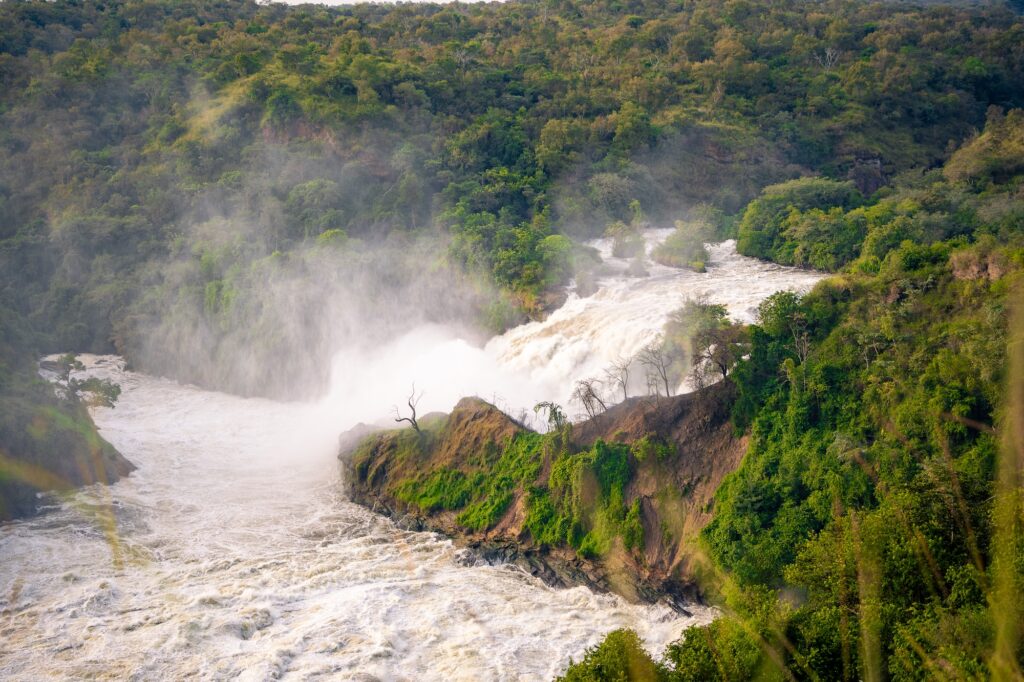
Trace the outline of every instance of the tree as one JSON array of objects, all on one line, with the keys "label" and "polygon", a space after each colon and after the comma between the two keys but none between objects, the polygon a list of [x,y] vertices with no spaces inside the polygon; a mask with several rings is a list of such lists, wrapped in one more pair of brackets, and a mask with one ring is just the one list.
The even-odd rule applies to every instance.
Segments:
[{"label": "tree", "polygon": [[87,405],[113,408],[121,393],[121,389],[119,385],[107,379],[100,379],[95,376],[84,380],[70,379],[68,383],[69,394],[79,400],[83,400]]},{"label": "tree", "polygon": [[561,284],[570,278],[573,269],[572,254],[572,242],[566,237],[562,235],[549,235],[540,240],[537,246],[537,251],[544,269],[546,285],[551,286]]},{"label": "tree", "polygon": [[668,673],[661,664],[655,662],[645,650],[642,642],[636,633],[631,630],[620,629],[610,633],[600,645],[587,650],[582,661],[571,665],[564,676],[557,678],[558,682],[583,682],[593,680],[639,680],[654,682],[671,678]]},{"label": "tree", "polygon": [[672,360],[663,336],[641,349],[636,358],[645,369],[648,389],[654,388],[654,395],[659,395],[660,386],[664,386],[666,397],[671,396],[670,379]]},{"label": "tree", "polygon": [[627,101],[622,106],[613,116],[615,124],[613,144],[613,149],[624,153],[653,143],[656,137],[656,132],[650,121],[650,116],[643,108],[632,102]]},{"label": "tree", "polygon": [[621,221],[615,221],[606,226],[605,237],[612,239],[612,255],[617,258],[629,258],[644,254],[644,241],[636,226],[632,224],[628,225]]},{"label": "tree", "polygon": [[555,431],[559,431],[567,424],[567,420],[561,406],[553,402],[548,401],[544,401],[534,405],[534,412],[539,415],[541,411],[546,411],[549,429]]},{"label": "tree", "polygon": [[792,292],[778,292],[765,299],[758,307],[758,320],[761,327],[771,336],[779,339],[789,336],[792,340],[792,348],[800,363],[805,363],[810,350],[810,336],[808,330],[807,318],[800,306],[800,297]]},{"label": "tree", "polygon": [[688,267],[702,272],[710,256],[703,244],[714,240],[713,231],[709,223],[701,220],[687,222],[676,220],[674,232],[652,250],[651,257],[654,262],[667,266],[681,268]]},{"label": "tree", "polygon": [[409,422],[412,427],[418,434],[422,435],[416,416],[416,407],[423,394],[422,392],[418,395],[416,394],[415,385],[413,382],[411,392],[407,399],[407,403],[411,411],[411,416],[406,417],[402,416],[397,406],[393,407],[395,414],[394,422]]},{"label": "tree", "polygon": [[606,404],[600,395],[599,388],[601,383],[598,379],[592,378],[586,378],[576,382],[572,397],[573,400],[583,406],[588,416],[592,418],[607,409]]},{"label": "tree", "polygon": [[731,322],[728,317],[728,311],[724,305],[709,303],[703,298],[686,301],[683,307],[672,314],[668,326],[690,351],[691,364],[694,370],[694,376],[699,386],[706,385],[708,377],[716,374],[724,380],[744,351],[746,335],[742,326]]},{"label": "tree", "polygon": [[264,118],[264,122],[272,127],[281,128],[286,126],[302,114],[302,109],[294,96],[290,91],[283,89],[278,89],[267,98]]},{"label": "tree", "polygon": [[618,355],[611,363],[609,367],[604,370],[605,375],[610,383],[622,391],[624,402],[628,397],[628,386],[631,366],[633,362],[633,358],[626,358]]},{"label": "tree", "polygon": [[72,371],[81,371],[85,369],[83,363],[79,361],[74,353],[68,353],[59,357],[56,363],[58,367],[59,378],[65,382],[70,382],[70,375]]}]

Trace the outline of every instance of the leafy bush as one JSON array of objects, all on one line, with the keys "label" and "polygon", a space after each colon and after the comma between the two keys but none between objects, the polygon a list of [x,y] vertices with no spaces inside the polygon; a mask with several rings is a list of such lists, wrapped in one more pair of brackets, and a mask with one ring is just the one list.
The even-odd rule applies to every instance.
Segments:
[{"label": "leafy bush", "polygon": [[703,271],[703,264],[708,261],[709,256],[705,247],[705,242],[712,241],[713,236],[710,226],[701,222],[690,222],[676,221],[675,231],[668,236],[666,240],[652,249],[651,258],[654,262],[668,266],[682,268],[686,267],[699,271]]},{"label": "leafy bush", "polygon": [[623,681],[654,682],[670,679],[664,668],[655,662],[645,650],[637,634],[631,630],[616,630],[609,634],[601,644],[588,650],[580,663],[571,665],[564,675],[556,679],[562,682],[584,682]]},{"label": "leafy bush", "polygon": [[[760,196],[749,204],[739,225],[737,248],[740,253],[786,264],[811,265],[813,261],[823,266],[835,263],[832,270],[852,259],[859,244],[857,229],[843,224],[836,235],[832,232],[837,226],[829,223],[860,202],[861,196],[852,182],[839,182],[823,178],[802,178],[764,188]],[[839,214],[825,213],[821,209],[836,210],[840,209]]]}]

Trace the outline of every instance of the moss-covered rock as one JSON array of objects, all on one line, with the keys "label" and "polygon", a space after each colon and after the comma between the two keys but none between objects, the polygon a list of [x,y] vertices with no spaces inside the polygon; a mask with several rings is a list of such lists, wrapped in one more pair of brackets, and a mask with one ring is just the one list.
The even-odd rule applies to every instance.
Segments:
[{"label": "moss-covered rock", "polygon": [[112,483],[136,468],[99,435],[84,405],[80,401],[59,398],[52,385],[42,379],[34,370],[36,365],[29,350],[32,339],[23,320],[10,310],[0,307],[0,521],[31,515],[38,509],[38,492],[66,491],[75,487],[97,483]]}]

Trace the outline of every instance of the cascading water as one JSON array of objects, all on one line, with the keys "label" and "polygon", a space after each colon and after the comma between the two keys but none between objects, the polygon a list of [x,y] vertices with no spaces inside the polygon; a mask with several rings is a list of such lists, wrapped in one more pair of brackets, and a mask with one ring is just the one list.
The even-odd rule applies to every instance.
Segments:
[{"label": "cascading water", "polygon": [[[423,393],[421,409],[447,411],[462,397],[475,394],[518,416],[540,401],[552,401],[567,407],[576,379],[599,376],[617,358],[630,357],[657,337],[669,316],[689,298],[700,298],[726,305],[732,319],[753,323],[759,302],[779,290],[806,291],[822,277],[820,273],[770,264],[736,254],[734,240],[710,246],[707,273],[698,273],[648,263],[649,276],[640,278],[627,276],[628,261],[612,257],[610,240],[593,242],[613,273],[599,281],[599,291],[584,299],[572,293],[564,305],[542,321],[522,325],[492,339],[484,348],[475,348],[443,327],[419,328],[374,353],[344,351],[335,356],[333,389],[327,401],[337,404],[340,413],[365,421],[380,419],[382,406],[403,405],[412,383]],[[673,230],[649,230],[646,234],[648,251]]]},{"label": "cascading water", "polygon": [[360,421],[379,420],[393,403],[401,403],[413,381],[425,392],[421,409],[449,409],[462,394],[501,395],[510,405],[527,406],[544,399],[564,401],[574,380],[647,343],[686,296],[702,294],[728,305],[733,316],[747,320],[759,300],[776,289],[806,289],[818,275],[769,266],[737,256],[729,243],[712,248],[712,265],[705,275],[652,266],[650,278],[607,277],[592,298],[571,298],[544,322],[527,324],[477,349],[440,328],[419,329],[372,355],[343,352],[336,358],[332,393],[318,404],[288,404],[229,396],[125,371],[117,358],[86,357],[86,374],[114,380],[124,389],[116,408],[93,411],[102,433],[140,469],[113,486],[82,489],[37,518],[0,527],[0,675],[5,679],[74,678],[139,679],[216,678],[445,679],[549,679],[613,628],[633,627],[652,651],[659,651],[690,625],[713,617],[698,606],[688,618],[662,605],[638,606],[582,587],[555,591],[513,567],[484,565],[435,534],[408,532],[342,498],[334,454],[337,433]]}]

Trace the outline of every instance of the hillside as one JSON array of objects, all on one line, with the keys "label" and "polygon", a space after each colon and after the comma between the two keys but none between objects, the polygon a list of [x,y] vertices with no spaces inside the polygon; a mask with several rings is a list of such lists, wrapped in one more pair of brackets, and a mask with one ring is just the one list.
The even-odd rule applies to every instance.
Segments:
[{"label": "hillside", "polygon": [[37,491],[113,479],[131,469],[97,434],[81,400],[61,400],[36,372],[41,354],[72,352],[119,353],[137,370],[244,396],[310,399],[324,394],[332,354],[340,348],[372,349],[421,324],[443,323],[476,340],[552,311],[574,277],[593,285],[597,265],[581,241],[605,235],[626,255],[643,227],[681,223],[659,260],[701,272],[703,241],[734,236],[743,255],[834,274],[806,296],[779,293],[762,304],[755,325],[733,324],[721,306],[704,305],[702,340],[672,322],[658,351],[686,370],[702,356],[724,381],[692,397],[633,400],[571,427],[548,404],[551,435],[529,432],[485,404],[471,400],[412,429],[370,436],[351,457],[355,497],[525,562],[550,579],[598,584],[635,598],[698,592],[720,607],[720,619],[689,632],[656,663],[629,632],[617,632],[566,672],[567,679],[1019,679],[1024,673],[1024,503],[1022,499],[1024,190],[1024,27],[1019,3],[577,0],[431,5],[286,6],[245,0],[0,2],[0,519],[33,511]]},{"label": "hillside", "polygon": [[612,590],[632,600],[657,600],[668,594],[682,602],[699,596],[691,563],[692,543],[710,518],[706,507],[723,477],[737,466],[747,441],[735,437],[728,419],[733,385],[724,382],[698,394],[661,398],[632,398],[592,419],[543,436],[524,428],[491,405],[476,398],[463,398],[450,414],[423,420],[422,436],[409,428],[369,435],[342,450],[351,498],[415,527],[440,531],[461,540],[485,556],[512,559],[555,585],[588,584],[603,590]]},{"label": "hillside", "polygon": [[595,679],[639,659],[657,680],[745,679],[1018,679],[1024,662],[1024,645],[1018,625],[1024,621],[1024,443],[1019,436],[1024,413],[1020,403],[1024,250],[1024,175],[1017,150],[1024,125],[1024,111],[991,111],[986,129],[956,152],[943,169],[907,175],[873,198],[850,201],[851,187],[815,178],[767,188],[746,210],[739,224],[742,245],[757,255],[794,263],[802,253],[828,260],[840,271],[804,297],[778,293],[761,305],[758,322],[749,328],[749,348],[730,374],[738,392],[732,421],[751,435],[738,469],[726,477],[714,495],[712,521],[701,530],[700,545],[711,559],[702,586],[718,595],[724,616],[669,647],[664,667],[656,666],[629,636],[618,633],[566,674],[566,679]]},{"label": "hillside", "polygon": [[[123,0],[109,3],[17,2],[0,4],[0,293],[5,305],[28,320],[46,352],[119,352],[140,368],[243,394],[313,396],[323,388],[323,366],[338,344],[375,342],[419,321],[453,321],[492,330],[541,312],[572,273],[572,248],[562,237],[597,236],[613,221],[670,221],[703,205],[724,224],[765,186],[812,172],[853,183],[867,195],[907,169],[935,165],[983,123],[988,106],[1024,107],[1024,24],[1008,8],[831,1],[808,13],[802,3],[567,2],[337,7],[259,5],[252,1],[194,2]],[[362,291],[379,291],[389,303],[387,316],[363,302]]]}]

